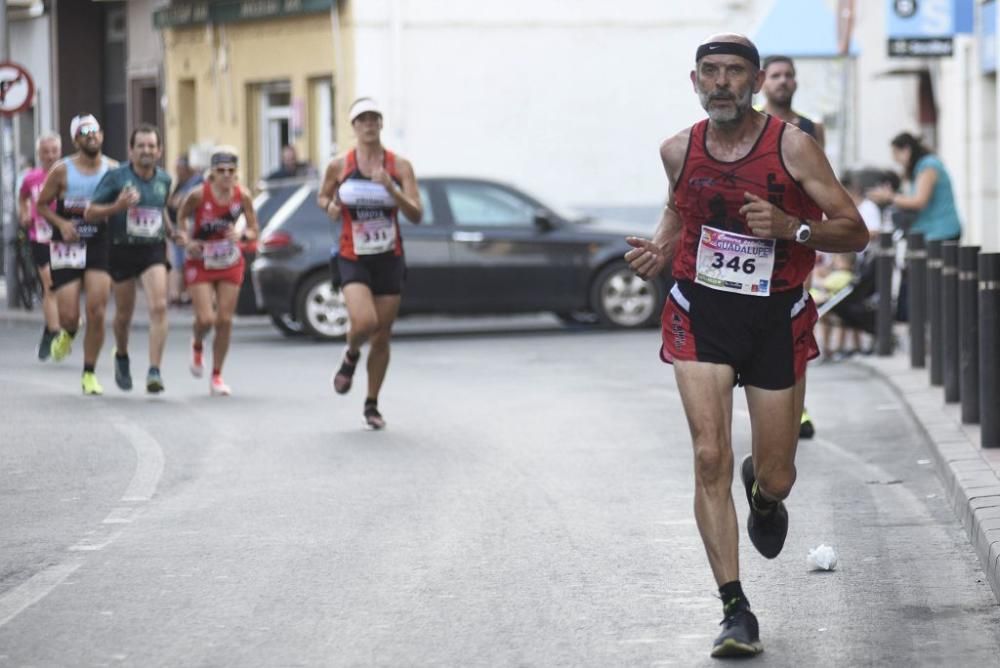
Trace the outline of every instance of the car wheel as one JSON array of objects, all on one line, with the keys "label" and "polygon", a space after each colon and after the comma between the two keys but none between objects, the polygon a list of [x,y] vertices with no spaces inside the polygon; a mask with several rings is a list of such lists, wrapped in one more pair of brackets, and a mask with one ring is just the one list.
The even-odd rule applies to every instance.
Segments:
[{"label": "car wheel", "polygon": [[591,304],[601,323],[619,328],[633,328],[650,326],[658,320],[665,295],[662,281],[645,281],[634,274],[625,262],[616,262],[602,268],[598,273],[591,287]]},{"label": "car wheel", "polygon": [[348,312],[341,291],[333,288],[329,276],[324,272],[318,272],[307,278],[299,290],[297,302],[297,319],[302,325],[304,333],[315,337],[329,339],[343,338],[347,333],[349,326]]},{"label": "car wheel", "polygon": [[285,313],[283,314],[271,314],[270,318],[275,327],[283,334],[290,337],[303,334],[303,325],[290,314]]}]

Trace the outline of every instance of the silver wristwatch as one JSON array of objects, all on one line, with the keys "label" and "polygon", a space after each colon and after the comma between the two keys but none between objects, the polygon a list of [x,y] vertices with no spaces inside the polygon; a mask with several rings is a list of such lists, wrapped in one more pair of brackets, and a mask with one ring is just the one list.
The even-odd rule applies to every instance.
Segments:
[{"label": "silver wristwatch", "polygon": [[796,230],[794,240],[799,243],[806,243],[811,237],[811,225],[804,219],[800,219],[800,224]]}]

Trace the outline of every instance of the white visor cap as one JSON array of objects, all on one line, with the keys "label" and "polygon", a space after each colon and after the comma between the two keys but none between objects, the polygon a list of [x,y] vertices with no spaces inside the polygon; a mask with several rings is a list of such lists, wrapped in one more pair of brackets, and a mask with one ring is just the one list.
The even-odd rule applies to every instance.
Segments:
[{"label": "white visor cap", "polygon": [[79,130],[83,127],[92,125],[96,126],[97,130],[100,130],[100,125],[94,115],[75,116],[71,121],[70,129],[71,137],[75,139]]},{"label": "white visor cap", "polygon": [[360,98],[353,103],[349,112],[349,120],[353,123],[356,118],[362,114],[368,112],[373,112],[381,116],[383,115],[380,105],[376,101],[371,98]]}]

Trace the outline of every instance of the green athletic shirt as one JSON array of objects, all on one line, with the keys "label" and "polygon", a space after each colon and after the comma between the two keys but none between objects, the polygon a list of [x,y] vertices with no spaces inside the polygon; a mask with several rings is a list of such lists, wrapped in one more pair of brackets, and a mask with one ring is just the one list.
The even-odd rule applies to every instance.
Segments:
[{"label": "green athletic shirt", "polygon": [[113,214],[109,219],[112,244],[145,244],[161,242],[165,239],[166,225],[163,214],[171,187],[171,177],[163,170],[157,167],[153,177],[148,181],[138,177],[129,162],[119,167],[108,171],[98,185],[91,199],[92,203],[108,205],[115,202],[124,188],[130,184],[138,190],[140,197],[138,204],[121,213]]}]

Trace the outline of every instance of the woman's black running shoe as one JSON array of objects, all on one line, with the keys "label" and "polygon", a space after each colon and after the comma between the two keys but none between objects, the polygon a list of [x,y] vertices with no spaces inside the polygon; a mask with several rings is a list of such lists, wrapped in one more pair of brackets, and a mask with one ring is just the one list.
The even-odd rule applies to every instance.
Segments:
[{"label": "woman's black running shoe", "polygon": [[364,408],[364,425],[367,430],[380,430],[385,428],[386,422],[378,410],[375,402],[367,401]]},{"label": "woman's black running shoe", "polygon": [[332,384],[335,391],[339,394],[345,394],[350,390],[354,373],[358,362],[360,358],[360,351],[355,352],[352,356],[349,350],[345,349],[341,365],[332,378]]}]

